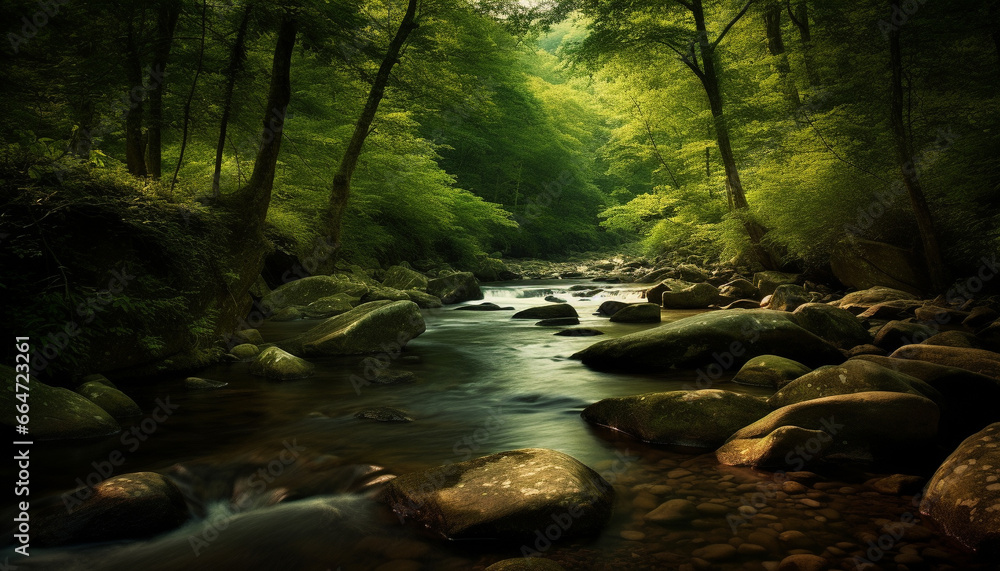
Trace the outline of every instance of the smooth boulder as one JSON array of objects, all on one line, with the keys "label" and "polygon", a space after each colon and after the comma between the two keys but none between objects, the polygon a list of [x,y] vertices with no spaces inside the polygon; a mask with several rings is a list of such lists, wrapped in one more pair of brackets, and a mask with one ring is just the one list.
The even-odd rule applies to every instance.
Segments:
[{"label": "smooth boulder", "polygon": [[[758,438],[737,438],[729,440],[716,450],[715,455],[720,464],[735,466],[766,467],[780,467],[787,470],[791,467],[799,468],[795,461],[801,450],[812,456],[818,455],[828,448],[833,439],[823,430],[802,428],[797,426],[781,426]],[[805,458],[800,460],[804,468]]]},{"label": "smooth boulder", "polygon": [[566,318],[578,318],[579,316],[576,310],[570,305],[562,303],[548,305],[535,307],[523,310],[512,315],[511,319],[543,319]]},{"label": "smooth boulder", "polygon": [[360,298],[368,292],[368,285],[352,281],[340,276],[310,276],[284,284],[264,296],[260,305],[270,313],[292,306],[305,306],[317,300],[343,293]]},{"label": "smooth boulder", "polygon": [[608,370],[663,371],[673,368],[695,368],[715,363],[722,357],[724,367],[737,367],[759,355],[772,354],[796,360],[810,366],[839,363],[845,360],[840,352],[830,344],[800,327],[790,313],[759,310],[732,310],[703,313],[643,331],[597,343],[572,356],[590,367]]},{"label": "smooth boulder", "polygon": [[99,382],[87,382],[77,387],[75,391],[95,404],[112,416],[116,420],[121,420],[141,415],[143,410],[132,399],[116,388],[108,386]]},{"label": "smooth boulder", "polygon": [[599,307],[597,313],[599,315],[609,317],[614,315],[615,313],[628,306],[630,304],[623,302],[611,300],[602,303]]},{"label": "smooth boulder", "polygon": [[646,442],[709,448],[718,446],[737,430],[769,414],[771,409],[758,398],[718,389],[705,389],[692,391],[672,391],[603,399],[585,408],[580,416],[588,422],[620,431]]},{"label": "smooth boulder", "polygon": [[783,284],[776,287],[771,297],[769,308],[778,311],[786,311],[790,312],[802,305],[812,301],[811,295],[801,286],[793,284]]},{"label": "smooth boulder", "polygon": [[495,454],[467,461],[402,475],[388,482],[383,495],[384,500],[402,518],[413,520],[425,526],[432,532],[451,539],[494,538],[527,539],[566,519],[573,523],[560,531],[563,538],[591,535],[600,530],[610,518],[613,501],[613,488],[600,475],[570,456],[549,449],[519,449]]},{"label": "smooth boulder", "polygon": [[[883,303],[897,301],[912,301],[916,299],[915,295],[909,292],[882,286],[875,286],[845,295],[842,299],[832,302],[830,304],[856,314],[861,313],[872,307]],[[919,302],[915,302],[916,306],[923,305]]]},{"label": "smooth boulder", "polygon": [[[49,386],[32,377],[28,385],[29,420],[28,427],[30,437],[38,440],[84,438],[96,438],[117,433],[122,429],[118,423],[110,414],[88,399],[68,389]],[[23,423],[16,421],[20,415],[15,407],[24,403],[15,397],[17,380],[16,374],[13,368],[0,365],[0,375],[2,375],[2,392],[0,392],[0,423],[8,427],[13,427]]]},{"label": "smooth boulder", "polygon": [[305,378],[314,374],[315,366],[302,359],[279,348],[272,346],[262,351],[250,364],[249,370],[250,374],[267,378],[273,380],[284,381]]},{"label": "smooth boulder", "polygon": [[663,307],[669,309],[704,309],[715,303],[718,299],[719,295],[718,289],[713,285],[706,283],[700,283],[678,291],[668,291],[663,293],[661,297],[661,302]]},{"label": "smooth boulder", "polygon": [[928,485],[920,505],[920,513],[930,517],[947,534],[985,557],[1000,556],[1000,448],[1000,423],[995,423],[966,439],[944,462],[937,470]]},{"label": "smooth boulder", "polygon": [[790,382],[769,398],[767,402],[771,407],[778,408],[813,399],[836,395],[877,391],[904,393],[927,397],[938,403],[941,399],[941,394],[919,379],[885,368],[866,360],[849,360],[843,364],[821,367]]},{"label": "smooth boulder", "polygon": [[189,519],[190,515],[183,495],[173,482],[158,473],[140,472],[113,477],[90,488],[80,488],[32,513],[32,545],[51,546],[84,543],[101,543],[119,540],[131,540],[147,538],[175,529]]},{"label": "smooth boulder", "polygon": [[409,299],[413,302],[417,304],[420,309],[435,309],[443,307],[443,302],[438,297],[419,290],[410,289],[405,291]]},{"label": "smooth boulder", "polygon": [[653,303],[635,303],[630,304],[616,312],[610,318],[610,322],[627,323],[659,323],[661,319],[660,305]]},{"label": "smooth boulder", "polygon": [[413,301],[390,301],[384,300],[363,304],[346,313],[328,319],[303,334],[278,342],[277,346],[295,355],[304,356],[355,355],[385,352],[387,348],[400,349],[425,331],[426,325],[418,306]]},{"label": "smooth boulder", "polygon": [[942,365],[961,368],[1000,380],[1000,354],[986,350],[918,344],[902,346],[889,356],[894,358],[926,361]]},{"label": "smooth boulder", "polygon": [[449,305],[465,301],[483,299],[483,295],[478,281],[471,272],[459,272],[429,280],[426,288],[428,293],[440,299],[443,304]]},{"label": "smooth boulder", "polygon": [[860,345],[871,343],[872,337],[860,320],[848,311],[825,303],[805,303],[797,307],[793,312],[797,322],[801,327],[826,340],[838,348],[847,349]]},{"label": "smooth boulder", "polygon": [[327,318],[344,313],[351,310],[355,304],[359,302],[358,298],[342,293],[319,299],[302,308],[302,312],[305,317],[313,319],[323,318]]},{"label": "smooth boulder", "polygon": [[781,285],[788,284],[793,284],[799,282],[801,278],[800,274],[796,274],[774,271],[765,271],[755,273],[753,277],[753,284],[759,291],[760,296],[764,296],[773,294],[776,288]]},{"label": "smooth boulder", "polygon": [[750,360],[738,371],[732,381],[738,384],[776,389],[801,376],[809,373],[811,369],[796,361],[774,355],[761,355]]},{"label": "smooth boulder", "polygon": [[391,288],[399,290],[408,290],[413,289],[426,291],[429,281],[427,277],[417,271],[401,266],[397,265],[389,268],[386,272],[382,280],[382,285]]},{"label": "smooth boulder", "polygon": [[744,278],[739,278],[726,283],[719,287],[719,294],[722,296],[739,299],[758,299],[762,296],[760,291],[754,284]]},{"label": "smooth boulder", "polygon": [[939,331],[933,327],[918,323],[895,320],[887,323],[879,330],[874,339],[874,345],[890,352],[906,345],[921,343]]},{"label": "smooth boulder", "polygon": [[927,274],[924,260],[913,251],[884,243],[850,236],[842,239],[832,249],[830,259],[831,268],[837,279],[847,286],[859,289],[870,288],[874,286],[886,286],[913,293],[918,293],[930,289],[930,280]]}]

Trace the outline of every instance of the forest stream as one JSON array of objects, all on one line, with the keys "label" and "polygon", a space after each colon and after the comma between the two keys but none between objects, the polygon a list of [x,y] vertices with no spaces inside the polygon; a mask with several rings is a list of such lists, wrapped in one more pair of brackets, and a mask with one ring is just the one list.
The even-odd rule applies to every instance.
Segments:
[{"label": "forest stream", "polygon": [[[458,311],[453,306],[423,311],[428,330],[398,355],[317,359],[317,374],[307,379],[280,383],[249,375],[247,362],[216,365],[198,376],[229,384],[216,390],[185,389],[182,376],[127,387],[146,412],[167,401],[171,410],[167,419],[132,432],[141,442],[116,436],[97,442],[59,443],[36,451],[36,493],[57,494],[75,487],[117,450],[126,458],[113,474],[160,470],[179,485],[196,517],[181,528],[149,540],[37,550],[17,564],[23,569],[266,569],[355,570],[482,569],[499,560],[531,554],[555,560],[569,569],[666,569],[670,568],[775,569],[788,555],[812,553],[844,561],[907,564],[916,569],[991,568],[970,563],[962,551],[914,519],[913,495],[882,494],[864,484],[879,474],[858,471],[842,474],[842,481],[799,471],[791,475],[720,465],[711,453],[652,446],[582,421],[581,409],[605,397],[695,388],[693,372],[669,376],[595,372],[568,357],[595,342],[593,337],[554,336],[560,328],[536,326],[533,320],[510,320],[511,311]],[[399,519],[373,496],[392,475],[520,448],[548,448],[567,453],[597,471],[615,487],[613,520],[595,538],[562,540],[559,528],[551,526],[520,545],[504,542],[443,540]],[[484,301],[519,310],[538,305],[546,294],[566,299],[579,311],[582,326],[600,329],[608,339],[658,325],[616,324],[592,315],[608,299],[639,301],[636,286],[597,284],[583,280],[527,280],[483,286]],[[643,520],[645,515],[666,500],[689,499],[698,511],[682,524],[668,525]],[[387,386],[357,386],[366,365],[416,373],[416,383]],[[387,405],[406,411],[413,422],[386,423],[354,418],[358,410]],[[301,320],[261,326],[265,342],[279,340],[305,331],[317,321]],[[721,381],[714,388],[765,396],[771,391]],[[606,290],[591,298],[574,297],[569,287],[586,283]],[[674,321],[700,311],[663,310],[663,321]]]}]

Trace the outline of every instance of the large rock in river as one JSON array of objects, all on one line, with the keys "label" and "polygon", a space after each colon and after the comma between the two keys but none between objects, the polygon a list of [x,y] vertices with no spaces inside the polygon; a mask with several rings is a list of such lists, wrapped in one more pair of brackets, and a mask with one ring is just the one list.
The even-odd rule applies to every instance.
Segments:
[{"label": "large rock in river", "polygon": [[1000,354],[985,350],[954,347],[916,344],[902,346],[889,356],[900,359],[911,359],[930,362],[952,367],[962,368],[977,373],[1000,379]]},{"label": "large rock in river", "polygon": [[411,269],[397,265],[389,268],[386,272],[381,284],[392,289],[402,290],[417,289],[417,290],[426,291],[428,284],[428,278],[422,274]]},{"label": "large rock in river", "polygon": [[849,360],[843,364],[821,367],[790,382],[769,398],[767,402],[771,407],[778,408],[813,399],[835,395],[877,391],[907,393],[925,397],[937,402],[941,401],[940,393],[919,379],[880,366],[865,360]]},{"label": "large rock in river", "polygon": [[812,301],[812,296],[801,286],[793,284],[783,284],[776,287],[774,291],[771,295],[769,306],[770,309],[781,311],[793,311],[800,306]]},{"label": "large rock in river", "polygon": [[293,281],[282,285],[266,295],[261,301],[261,306],[270,312],[292,306],[304,306],[320,299],[343,293],[353,297],[360,298],[368,293],[369,287],[364,284],[349,280],[341,276],[321,276],[308,277]]},{"label": "large rock in river", "polygon": [[738,384],[776,389],[799,377],[810,372],[810,368],[796,361],[773,355],[762,355],[747,361],[732,380]]},{"label": "large rock in river", "polygon": [[601,529],[610,518],[613,500],[613,488],[600,475],[568,455],[548,449],[523,449],[499,453],[467,461],[400,476],[390,481],[384,490],[384,499],[398,515],[421,523],[433,532],[452,539],[487,538],[531,538],[538,532],[545,534],[550,526],[555,526],[556,536],[563,538],[590,535]]},{"label": "large rock in river", "polygon": [[585,408],[581,416],[588,422],[621,431],[646,442],[699,447],[716,447],[741,428],[756,421],[770,413],[770,408],[759,398],[717,389],[690,391],[673,391],[603,399]]},{"label": "large rock in river", "polygon": [[346,313],[328,319],[313,328],[298,336],[278,342],[278,346],[293,354],[302,356],[349,355],[375,353],[401,349],[411,340],[425,331],[425,322],[417,305],[411,301],[387,301],[383,300],[363,304]]},{"label": "large rock in river", "polygon": [[66,494],[60,499],[42,507],[32,514],[32,541],[43,547],[79,543],[102,543],[111,541],[146,538],[175,529],[189,519],[189,512],[184,497],[178,488],[166,477],[151,471],[121,475],[104,481],[91,488],[82,488]]},{"label": "large rock in river", "polygon": [[666,291],[661,296],[661,302],[663,307],[669,309],[699,309],[706,308],[710,305],[714,304],[719,298],[719,290],[714,286],[707,283],[699,283],[678,291]]},{"label": "large rock in river", "polygon": [[562,303],[535,307],[523,310],[512,315],[511,319],[546,319],[574,317],[579,317],[575,309],[570,305]]},{"label": "large rock in river", "polygon": [[[37,440],[101,437],[117,433],[122,429],[116,420],[107,412],[83,396],[67,389],[49,386],[32,377],[29,383],[20,383],[29,387],[29,437]],[[13,368],[0,365],[0,373],[2,388],[0,392],[0,423],[11,428],[22,423],[16,422],[19,415],[16,407],[23,403],[15,398],[17,378]]]},{"label": "large rock in river", "polygon": [[1000,556],[1000,449],[1000,423],[996,423],[969,437],[953,452],[937,470],[928,485],[920,506],[921,513],[932,518],[944,532],[986,557]]},{"label": "large rock in river", "polygon": [[117,420],[121,420],[141,415],[141,409],[132,399],[116,388],[94,381],[84,383],[77,387],[74,391],[97,405]]},{"label": "large rock in river", "polygon": [[918,293],[928,290],[930,284],[923,261],[915,252],[880,242],[851,237],[843,239],[835,245],[831,253],[831,268],[836,278],[846,285],[858,289],[863,289],[879,286],[884,286],[913,293]]},{"label": "large rock in river", "polygon": [[623,308],[610,317],[610,322],[631,323],[659,323],[661,320],[660,305],[653,303],[633,303]]},{"label": "large rock in river", "polygon": [[445,304],[452,304],[464,301],[483,299],[483,295],[478,281],[471,272],[459,272],[429,280],[427,286],[427,293],[437,297]]},{"label": "large rock in river", "polygon": [[720,365],[726,367],[737,367],[759,355],[772,354],[796,360],[810,366],[840,363],[845,359],[835,347],[797,325],[790,313],[758,309],[754,310],[732,310],[704,313],[650,329],[597,343],[574,355],[593,368],[638,371],[661,371],[672,368],[695,368],[723,361]]},{"label": "large rock in river", "polygon": [[825,303],[807,303],[797,307],[793,313],[799,325],[814,334],[828,341],[835,346],[842,349],[847,349],[860,345],[871,343],[873,337],[856,316],[848,311]]},{"label": "large rock in river", "polygon": [[850,293],[838,300],[829,304],[841,308],[856,314],[862,313],[874,306],[888,302],[901,301],[914,301],[915,306],[923,305],[916,301],[916,296],[911,293],[887,287],[878,286]]},{"label": "large rock in river", "polygon": [[[762,443],[758,441],[770,435],[773,442],[787,443],[787,438],[776,439],[772,433],[782,427],[796,427],[812,431],[822,431],[826,436],[815,442],[817,451],[807,450],[810,457],[801,456],[787,461],[794,464],[819,459],[819,450],[845,458],[869,459],[872,454],[896,454],[901,451],[924,446],[937,435],[940,412],[937,404],[922,396],[890,392],[862,392],[813,399],[780,408],[754,423],[734,433],[723,447],[727,454],[717,456],[732,459],[740,458],[739,447],[759,453]],[[793,440],[806,435],[785,435]]]},{"label": "large rock in river", "polygon": [[250,374],[274,380],[282,381],[299,379],[308,377],[314,374],[316,366],[277,347],[272,346],[265,349],[250,363],[249,370]]}]

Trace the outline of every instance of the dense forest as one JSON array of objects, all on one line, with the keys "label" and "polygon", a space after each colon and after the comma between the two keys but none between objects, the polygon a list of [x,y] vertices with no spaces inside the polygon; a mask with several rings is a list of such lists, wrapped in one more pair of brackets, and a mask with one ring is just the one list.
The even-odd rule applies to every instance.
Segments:
[{"label": "dense forest", "polygon": [[[571,304],[637,295],[636,324],[688,318],[670,311],[737,309],[765,312],[750,330],[779,331],[799,305],[828,304],[858,316],[835,334],[819,333],[795,317],[822,346],[776,343],[726,363],[707,350],[729,377],[752,356],[774,353],[805,371],[867,354],[887,359],[920,334],[963,326],[956,348],[997,351],[996,256],[1000,243],[1000,0],[295,0],[277,3],[254,0],[7,0],[0,8],[7,40],[0,49],[0,286],[14,334],[32,339],[32,380],[72,389],[104,375],[148,391],[181,375],[251,362],[274,348],[292,358],[383,352],[387,367],[443,306],[487,299],[476,311],[505,311],[508,298],[544,297],[549,307],[526,316],[554,326],[581,324]],[[645,341],[572,349],[587,368],[643,374],[701,367],[696,389],[711,389],[691,337],[683,357],[661,339],[655,356],[634,353]],[[1000,419],[977,408],[972,420],[947,417],[930,471],[967,436]],[[586,408],[583,419],[630,434],[628,407],[594,411]],[[1000,396],[995,358],[985,367],[930,360],[968,370]],[[348,387],[389,383],[365,360]],[[935,384],[899,392],[952,396]],[[331,354],[332,339],[345,330],[356,336]],[[696,468],[665,458],[672,473]],[[562,333],[570,337],[602,334],[587,328]],[[321,319],[322,335],[299,325]],[[724,436],[761,417],[750,414]]]}]

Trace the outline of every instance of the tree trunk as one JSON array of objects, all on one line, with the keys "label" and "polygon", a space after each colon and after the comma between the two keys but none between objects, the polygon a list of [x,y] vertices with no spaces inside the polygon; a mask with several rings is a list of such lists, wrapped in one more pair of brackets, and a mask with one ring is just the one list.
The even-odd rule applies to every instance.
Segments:
[{"label": "tree trunk", "polygon": [[264,222],[269,204],[281,144],[284,121],[291,94],[290,79],[291,60],[297,32],[297,22],[291,14],[286,13],[282,20],[276,41],[268,99],[263,121],[262,140],[250,179],[246,185],[235,196],[235,201],[242,204],[241,208],[249,215],[248,222],[256,227]]},{"label": "tree trunk", "polygon": [[803,58],[806,70],[806,74],[810,85],[814,87],[820,85],[820,81],[817,73],[813,55],[811,34],[808,11],[808,4],[803,0],[796,4],[794,11],[790,3],[788,5],[788,11],[790,18],[799,30],[803,53]]},{"label": "tree trunk", "polygon": [[226,71],[227,80],[223,105],[219,136],[217,144],[212,187],[213,196],[218,198],[220,191],[221,172],[229,119],[231,111],[234,88],[239,70],[241,69],[246,56],[245,41],[247,27],[252,10],[254,4],[248,3],[245,8],[238,29],[234,44],[231,51],[229,64]]},{"label": "tree trunk", "polygon": [[[912,144],[904,119],[904,103],[902,52],[900,38],[900,26],[894,26],[889,30],[891,79],[890,117],[897,154],[897,158],[904,184],[907,190],[920,234],[925,261],[934,291],[941,292],[945,290],[947,277],[931,214],[913,160]],[[890,0],[889,4],[891,13],[896,13],[900,9],[898,0]]]},{"label": "tree trunk", "polygon": [[187,144],[189,122],[191,106],[203,65],[205,46],[207,10],[207,0],[203,0],[202,6],[201,23],[201,31],[199,53],[196,66],[196,70],[188,96],[183,111],[183,121],[181,145],[179,155],[171,181],[171,196],[178,179],[178,174],[183,162]]},{"label": "tree trunk", "polygon": [[701,0],[693,0],[692,5],[698,34],[699,50],[702,57],[702,71],[700,78],[709,100],[718,145],[726,176],[726,187],[733,211],[737,212],[749,236],[754,256],[761,265],[768,269],[776,269],[779,265],[772,255],[762,247],[761,242],[767,230],[752,218],[732,149],[728,125],[725,114],[714,58],[714,48],[709,42]]},{"label": "tree trunk", "polygon": [[146,152],[147,172],[153,178],[158,180],[161,176],[162,164],[162,138],[163,118],[162,99],[164,86],[165,70],[171,49],[174,33],[180,12],[180,3],[175,1],[169,1],[162,4],[159,10],[156,23],[157,31],[152,60],[152,70],[154,74],[154,78],[150,83],[148,94],[149,100],[149,120]]},{"label": "tree trunk", "polygon": [[415,21],[417,0],[409,0],[407,10],[383,59],[351,138],[333,181],[327,220],[327,235],[336,252],[341,246],[340,236],[343,217],[349,198],[351,180],[363,147],[364,142],[368,135],[379,105],[383,97],[393,67],[398,61],[400,52],[411,31],[418,27]]},{"label": "tree trunk", "polygon": [[126,98],[127,106],[125,118],[126,153],[126,164],[130,173],[135,176],[146,176],[147,172],[145,163],[142,127],[143,103],[143,96],[142,92],[143,78],[138,42],[134,22],[130,22],[128,28],[126,42],[125,72],[128,83]]},{"label": "tree trunk", "polygon": [[784,95],[792,109],[797,109],[800,104],[799,94],[792,77],[790,65],[783,41],[781,18],[783,10],[780,4],[776,2],[771,2],[765,8],[764,14],[765,30],[769,53],[775,60],[775,67],[779,75]]}]

